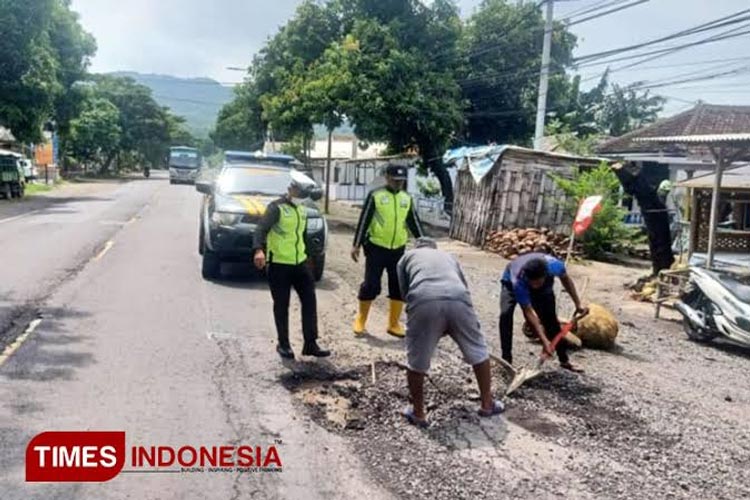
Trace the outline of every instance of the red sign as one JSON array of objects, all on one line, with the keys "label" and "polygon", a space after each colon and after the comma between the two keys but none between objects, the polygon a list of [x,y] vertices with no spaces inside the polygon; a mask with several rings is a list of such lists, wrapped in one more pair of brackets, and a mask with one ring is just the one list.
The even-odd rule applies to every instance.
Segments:
[{"label": "red sign", "polygon": [[579,236],[585,232],[590,226],[593,221],[595,214],[599,212],[602,208],[603,196],[592,196],[583,200],[580,205],[573,225],[573,229],[576,236]]},{"label": "red sign", "polygon": [[26,482],[106,482],[117,476],[124,466],[126,453],[125,432],[45,432],[34,437],[29,443],[26,449]]}]

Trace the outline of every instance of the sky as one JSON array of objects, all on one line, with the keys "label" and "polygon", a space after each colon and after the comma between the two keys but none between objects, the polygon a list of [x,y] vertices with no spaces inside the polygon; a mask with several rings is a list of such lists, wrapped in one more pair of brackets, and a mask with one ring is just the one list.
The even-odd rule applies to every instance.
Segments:
[{"label": "sky", "polygon": [[[73,0],[73,9],[80,13],[82,25],[97,38],[98,52],[91,67],[94,72],[125,70],[181,76],[207,76],[226,83],[242,80],[242,74],[227,67],[245,67],[267,38],[275,33],[293,13],[300,0],[159,0]],[[579,56],[621,47],[673,33],[750,7],[748,0],[651,0],[640,5],[571,27],[571,31],[580,38],[574,55]],[[631,69],[617,71],[612,74],[612,81],[623,84],[638,81],[663,81],[684,75],[688,78],[734,70],[750,69],[750,34],[739,38],[687,49]],[[653,91],[669,97],[664,113],[670,114],[690,107],[697,99],[718,104],[750,104],[750,72],[731,77],[723,77],[700,83],[673,84]],[[571,13],[603,2],[599,0],[556,0],[555,19],[564,19]],[[579,70],[584,78],[593,85],[605,67],[597,66]],[[457,0],[463,16],[468,16],[477,8],[481,0]]]}]

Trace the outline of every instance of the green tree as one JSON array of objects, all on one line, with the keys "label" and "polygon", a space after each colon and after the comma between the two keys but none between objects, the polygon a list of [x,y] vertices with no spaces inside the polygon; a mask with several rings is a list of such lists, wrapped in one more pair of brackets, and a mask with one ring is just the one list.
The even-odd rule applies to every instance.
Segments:
[{"label": "green tree", "polygon": [[350,37],[357,50],[347,52],[348,73],[352,75],[354,92],[349,105],[347,116],[355,126],[357,136],[368,142],[386,141],[394,151],[403,151],[414,148],[418,149],[424,163],[438,178],[446,203],[446,209],[451,210],[453,191],[451,180],[442,161],[443,152],[463,122],[461,90],[456,81],[457,61],[457,43],[462,27],[455,4],[447,0],[435,0],[429,7],[417,1],[402,1],[350,0],[345,4],[353,18]]},{"label": "green tree", "polygon": [[565,193],[570,201],[567,207],[573,217],[581,201],[587,197],[598,195],[603,196],[602,209],[597,213],[591,226],[586,232],[581,240],[585,254],[593,258],[602,258],[606,252],[618,251],[632,242],[636,234],[623,223],[626,211],[619,207],[621,185],[616,175],[608,164],[604,163],[593,169],[578,169],[570,179],[557,176],[552,176],[556,183]]},{"label": "green tree", "polygon": [[[87,71],[91,57],[96,53],[96,43],[94,38],[81,27],[77,14],[70,9],[70,0],[58,0],[53,4],[49,34],[49,39],[58,63],[56,67],[56,78],[62,90],[54,97],[54,117],[60,138],[60,150],[66,152],[70,133],[70,121],[80,113],[85,97],[85,93],[79,84],[88,78]],[[67,155],[62,154],[63,164]]]},{"label": "green tree", "polygon": [[54,98],[62,91],[56,76],[59,64],[50,43],[49,29],[51,15],[55,0],[0,0],[0,26],[2,30],[0,37],[0,124],[10,128],[18,140],[26,142],[35,142],[41,140],[42,127],[52,113]]},{"label": "green tree", "polygon": [[570,84],[565,112],[556,114],[559,121],[571,132],[583,139],[597,135],[618,136],[654,122],[663,108],[665,101],[663,97],[651,94],[648,90],[640,91],[641,83],[635,83],[623,87],[609,82],[609,74],[607,70],[596,86],[585,92],[580,90],[580,77],[575,77]]},{"label": "green tree", "polygon": [[260,100],[260,95],[252,82],[247,82],[235,89],[235,99],[224,106],[219,114],[215,129],[211,132],[210,137],[217,146],[226,149],[254,150],[262,147],[266,132],[266,124],[263,118],[263,110]]},{"label": "green tree", "polygon": [[114,104],[105,99],[94,97],[84,102],[82,111],[79,116],[70,122],[70,144],[72,152],[78,160],[87,163],[94,163],[105,169],[119,149],[122,133],[119,110]]},{"label": "green tree", "polygon": [[639,91],[640,84],[636,83],[622,87],[614,83],[611,87],[611,93],[607,95],[603,108],[600,123],[603,133],[612,136],[619,136],[646,125],[655,122],[666,100],[660,96],[650,94],[649,90]]},{"label": "green tree", "polygon": [[127,78],[99,75],[96,79],[95,94],[111,102],[118,108],[122,133],[117,154],[129,153],[123,159],[127,158],[132,161],[125,163],[143,163],[153,166],[157,166],[163,163],[167,150],[171,143],[171,128],[173,124],[168,110],[158,105],[151,95],[150,89],[137,83],[132,78]]},{"label": "green tree", "polygon": [[[468,19],[460,41],[462,64],[460,81],[464,97],[468,101],[467,114],[466,137],[469,142],[484,144],[492,142],[529,144],[534,132],[544,27],[544,21],[538,2],[509,2],[505,0],[484,0],[477,11]],[[569,93],[569,82],[564,70],[572,63],[572,52],[576,44],[576,37],[565,29],[564,25],[557,23],[554,27],[550,70],[551,74],[547,108],[552,115],[564,105]]]}]

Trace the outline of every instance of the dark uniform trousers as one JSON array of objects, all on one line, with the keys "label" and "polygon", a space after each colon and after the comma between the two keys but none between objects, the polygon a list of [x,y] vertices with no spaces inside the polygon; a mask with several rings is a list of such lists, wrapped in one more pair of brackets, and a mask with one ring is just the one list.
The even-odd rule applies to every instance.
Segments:
[{"label": "dark uniform trousers", "polygon": [[361,285],[358,297],[359,301],[373,301],[381,292],[381,282],[384,269],[387,273],[388,281],[389,298],[393,300],[403,301],[398,281],[397,268],[398,263],[405,253],[405,247],[398,248],[393,250],[381,247],[369,242],[364,243],[365,265],[365,276],[364,281]]},{"label": "dark uniform trousers", "polygon": [[[530,290],[531,305],[539,318],[548,339],[552,340],[562,329],[557,315],[553,284],[555,278],[549,277],[542,288],[535,290]],[[512,283],[505,281],[501,281],[500,314],[499,324],[502,358],[512,364],[513,315],[517,304]],[[561,341],[556,348],[559,361],[566,364],[569,360],[567,342]]]},{"label": "dark uniform trousers", "polygon": [[289,307],[291,290],[293,287],[301,301],[302,327],[305,344],[314,342],[318,338],[316,298],[314,279],[308,264],[290,265],[269,263],[267,271],[268,281],[273,300],[274,317],[277,331],[279,345],[289,348]]}]

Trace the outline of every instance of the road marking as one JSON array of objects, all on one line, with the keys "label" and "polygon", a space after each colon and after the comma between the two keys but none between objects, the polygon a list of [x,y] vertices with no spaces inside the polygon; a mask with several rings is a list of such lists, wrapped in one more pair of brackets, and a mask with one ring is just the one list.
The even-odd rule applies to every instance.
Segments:
[{"label": "road marking", "polygon": [[30,211],[20,215],[7,218],[3,219],[0,219],[0,224],[11,222],[31,215],[35,213],[41,212],[41,208],[36,210]]},{"label": "road marking", "polygon": [[2,354],[0,354],[0,366],[2,366],[18,349],[28,338],[43,320],[41,318],[37,318],[31,321],[23,333],[12,343],[6,347]]},{"label": "road marking", "polygon": [[113,240],[108,240],[100,252],[95,256],[93,260],[97,261],[101,260],[112,247],[114,244]]},{"label": "road marking", "polygon": [[210,340],[224,340],[231,339],[235,338],[235,335],[231,333],[221,332],[214,332],[208,331],[207,334],[207,338]]}]

